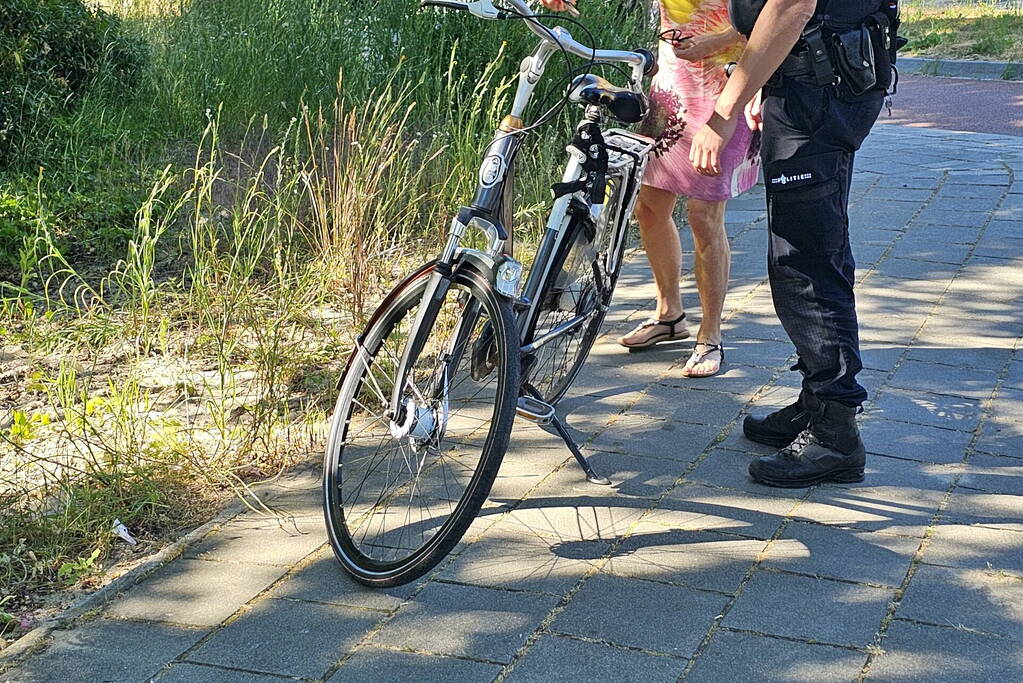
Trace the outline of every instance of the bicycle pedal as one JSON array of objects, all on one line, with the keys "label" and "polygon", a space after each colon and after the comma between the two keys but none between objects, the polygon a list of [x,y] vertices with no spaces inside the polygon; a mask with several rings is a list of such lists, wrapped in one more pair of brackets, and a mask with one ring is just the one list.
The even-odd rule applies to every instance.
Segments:
[{"label": "bicycle pedal", "polygon": [[517,414],[525,419],[542,424],[549,424],[555,415],[555,407],[545,402],[530,396],[522,396],[518,399],[517,406]]}]

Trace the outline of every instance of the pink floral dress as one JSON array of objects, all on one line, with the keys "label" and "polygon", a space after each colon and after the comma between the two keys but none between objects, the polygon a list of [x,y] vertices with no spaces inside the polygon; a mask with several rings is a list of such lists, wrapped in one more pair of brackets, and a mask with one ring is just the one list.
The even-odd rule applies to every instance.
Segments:
[{"label": "pink floral dress", "polygon": [[[688,159],[693,136],[709,119],[727,79],[724,69],[726,63],[737,60],[742,50],[741,44],[694,63],[676,57],[671,45],[659,40],[659,71],[653,79],[650,96],[651,110],[640,131],[657,140],[644,177],[644,184],[685,196],[708,201],[726,200],[744,192],[756,184],[759,174],[759,132],[752,132],[742,119],[734,136],[723,152],[721,176],[708,177],[698,174]],[[730,27],[726,0],[660,0],[661,30],[678,29],[686,36],[724,31]]]}]

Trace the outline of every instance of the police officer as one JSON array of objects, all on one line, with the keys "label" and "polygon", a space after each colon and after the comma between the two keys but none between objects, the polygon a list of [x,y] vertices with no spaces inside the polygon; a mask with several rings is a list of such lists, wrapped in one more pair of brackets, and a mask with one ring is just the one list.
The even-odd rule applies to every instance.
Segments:
[{"label": "police officer", "polygon": [[769,232],[768,271],[776,313],[799,354],[797,366],[804,376],[798,401],[762,418],[746,417],[743,433],[753,441],[783,448],[778,453],[752,461],[748,471],[754,480],[771,486],[802,487],[825,481],[862,481],[866,454],[854,419],[867,395],[855,378],[861,367],[853,286],[855,267],[848,236],[848,203],[854,156],[879,114],[885,92],[877,88],[858,89],[854,84],[857,73],[845,78],[835,63],[835,35],[857,30],[866,18],[882,8],[881,0],[731,0],[732,19],[739,31],[748,37],[748,45],[718,101],[712,119],[695,135],[690,158],[699,173],[717,175],[720,155],[744,113],[752,125],[762,127],[762,157],[767,194]]}]

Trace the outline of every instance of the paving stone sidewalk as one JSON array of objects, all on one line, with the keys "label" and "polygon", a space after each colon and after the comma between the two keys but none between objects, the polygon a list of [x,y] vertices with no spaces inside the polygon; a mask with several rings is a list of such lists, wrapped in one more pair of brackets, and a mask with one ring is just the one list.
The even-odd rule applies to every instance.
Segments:
[{"label": "paving stone sidewalk", "polygon": [[[860,376],[872,394],[861,421],[870,456],[866,482],[789,491],[757,487],[744,474],[751,457],[763,451],[741,438],[742,416],[789,402],[799,390],[790,347],[774,315],[765,275],[766,228],[761,189],[731,203],[728,218],[733,251],[733,278],[726,304],[727,373],[705,381],[683,380],[679,373],[691,343],[626,354],[612,340],[646,315],[654,292],[642,256],[630,263],[591,361],[561,408],[610,488],[589,485],[556,438],[520,422],[490,500],[458,551],[423,581],[392,591],[363,590],[341,574],[325,546],[315,472],[294,476],[276,503],[294,516],[281,522],[243,513],[101,610],[55,633],[47,648],[0,677],[12,681],[488,681],[684,681],[1023,680],[1023,144],[1016,138],[884,126],[876,130],[859,156],[853,191],[850,230],[860,264],[858,296],[866,370]],[[690,283],[687,304],[698,311]]]}]

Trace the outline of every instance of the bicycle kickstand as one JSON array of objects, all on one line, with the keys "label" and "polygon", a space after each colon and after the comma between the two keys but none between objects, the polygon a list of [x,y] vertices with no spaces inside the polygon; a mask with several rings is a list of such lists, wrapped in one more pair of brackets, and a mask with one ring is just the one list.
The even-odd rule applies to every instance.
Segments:
[{"label": "bicycle kickstand", "polygon": [[609,485],[612,483],[608,478],[598,475],[581,452],[572,436],[556,414],[551,419],[550,423],[558,433],[572,453],[578,463],[584,471],[589,482],[599,485]]},{"label": "bicycle kickstand", "polygon": [[607,478],[597,474],[582,453],[574,439],[556,413],[555,408],[537,397],[537,392],[527,385],[526,389],[529,394],[520,397],[518,404],[518,414],[541,425],[551,425],[569,449],[579,465],[583,469],[588,482],[599,485],[610,485],[611,481]]}]

